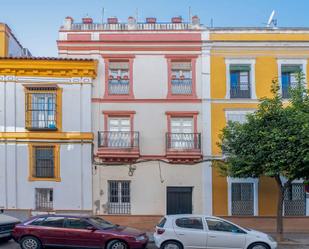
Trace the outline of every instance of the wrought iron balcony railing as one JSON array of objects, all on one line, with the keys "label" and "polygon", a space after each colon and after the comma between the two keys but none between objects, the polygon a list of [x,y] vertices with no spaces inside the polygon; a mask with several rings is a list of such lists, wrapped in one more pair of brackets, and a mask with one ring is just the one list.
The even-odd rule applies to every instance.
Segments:
[{"label": "wrought iron balcony railing", "polygon": [[186,151],[191,151],[189,150],[196,151],[201,150],[201,134],[199,133],[167,133],[166,136],[166,146],[167,150]]},{"label": "wrought iron balcony railing", "polygon": [[190,79],[182,79],[184,80],[178,79],[176,79],[171,81],[172,89],[172,94],[183,94],[187,95],[192,94],[192,80]]},{"label": "wrought iron balcony railing", "polygon": [[138,149],[139,147],[139,133],[134,131],[123,132],[121,131],[104,131],[102,132],[98,132],[98,147],[101,147],[113,149]]},{"label": "wrought iron balcony railing", "polygon": [[230,97],[233,98],[249,98],[251,97],[251,93],[250,88],[246,90],[242,90],[238,87],[232,87],[230,91]]},{"label": "wrought iron balcony railing", "polygon": [[121,95],[125,95],[129,94],[129,80],[125,80],[121,79],[122,80],[113,79],[108,81],[108,90],[109,94]]}]

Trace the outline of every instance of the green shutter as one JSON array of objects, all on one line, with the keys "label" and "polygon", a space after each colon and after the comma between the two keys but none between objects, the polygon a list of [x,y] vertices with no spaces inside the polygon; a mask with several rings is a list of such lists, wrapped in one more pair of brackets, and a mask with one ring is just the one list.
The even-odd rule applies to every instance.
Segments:
[{"label": "green shutter", "polygon": [[230,71],[250,71],[250,65],[230,65]]},{"label": "green shutter", "polygon": [[282,65],[281,70],[282,73],[294,73],[298,72],[302,70],[302,66],[300,65]]}]

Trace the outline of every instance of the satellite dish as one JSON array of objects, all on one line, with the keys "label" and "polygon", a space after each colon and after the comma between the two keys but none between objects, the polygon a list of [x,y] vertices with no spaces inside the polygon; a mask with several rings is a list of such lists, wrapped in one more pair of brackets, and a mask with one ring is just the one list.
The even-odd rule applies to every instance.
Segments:
[{"label": "satellite dish", "polygon": [[274,18],[275,14],[275,10],[273,10],[271,14],[267,23],[267,27],[272,27],[270,26],[276,27],[277,23],[277,22]]}]

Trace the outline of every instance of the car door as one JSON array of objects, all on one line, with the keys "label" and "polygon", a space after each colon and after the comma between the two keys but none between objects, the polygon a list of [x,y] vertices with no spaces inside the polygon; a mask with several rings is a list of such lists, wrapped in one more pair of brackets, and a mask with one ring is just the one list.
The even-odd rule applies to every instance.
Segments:
[{"label": "car door", "polygon": [[174,220],[173,225],[174,231],[178,240],[182,243],[185,249],[206,249],[207,234],[204,228],[203,220],[202,217],[179,217]]},{"label": "car door", "polygon": [[51,217],[41,218],[41,220],[37,220],[35,224],[31,224],[30,223],[31,227],[32,234],[36,236],[42,241],[43,245],[64,245],[65,239],[64,229],[63,227],[64,221],[64,217],[54,216],[49,216]]},{"label": "car door", "polygon": [[207,249],[243,249],[245,245],[246,241],[246,232],[241,229],[238,227],[226,221],[220,219],[212,218],[206,218],[206,222],[208,230]]},{"label": "car door", "polygon": [[[65,228],[66,240],[66,245],[68,246],[79,247],[83,247],[100,248],[104,245],[102,240],[103,236],[100,232],[99,230],[98,230],[85,219],[81,218],[69,217],[65,219],[64,228]],[[94,229],[89,229],[92,227]]]}]

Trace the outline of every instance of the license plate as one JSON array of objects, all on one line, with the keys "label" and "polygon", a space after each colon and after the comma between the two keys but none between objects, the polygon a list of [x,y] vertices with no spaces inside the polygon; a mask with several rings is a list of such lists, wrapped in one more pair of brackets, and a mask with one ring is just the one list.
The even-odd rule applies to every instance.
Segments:
[{"label": "license plate", "polygon": [[0,234],[0,238],[9,237],[11,236],[11,233],[2,233],[4,234]]}]

